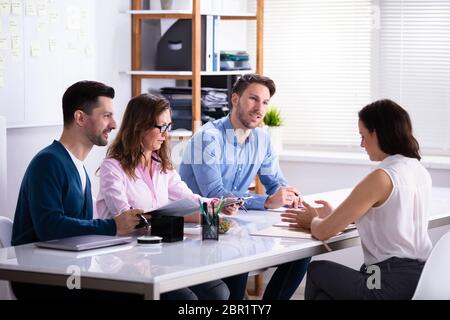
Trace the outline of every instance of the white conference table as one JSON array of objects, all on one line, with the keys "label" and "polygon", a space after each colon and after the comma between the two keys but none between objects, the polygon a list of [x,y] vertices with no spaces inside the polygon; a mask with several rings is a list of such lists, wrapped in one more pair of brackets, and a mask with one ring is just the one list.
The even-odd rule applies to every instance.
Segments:
[{"label": "white conference table", "polygon": [[[202,241],[200,234],[187,234],[184,241],[146,247],[134,243],[82,252],[70,252],[37,248],[34,244],[30,244],[0,249],[0,279],[38,284],[66,286],[67,279],[73,273],[74,267],[81,272],[81,288],[116,291],[143,294],[145,299],[159,299],[162,293],[229,276],[263,268],[327,252],[322,242],[312,239],[303,239],[251,236],[252,232],[266,228],[280,221],[280,212],[262,211],[250,211],[246,213],[241,212],[233,218],[233,227],[224,235],[220,235],[219,241],[212,240]],[[433,203],[430,215],[429,228],[450,224],[450,188],[433,188]],[[330,239],[327,243],[334,250],[360,245],[358,232],[354,230]],[[339,204],[351,190],[344,189],[304,197],[310,203],[314,199],[322,199],[330,201],[334,205]]]}]

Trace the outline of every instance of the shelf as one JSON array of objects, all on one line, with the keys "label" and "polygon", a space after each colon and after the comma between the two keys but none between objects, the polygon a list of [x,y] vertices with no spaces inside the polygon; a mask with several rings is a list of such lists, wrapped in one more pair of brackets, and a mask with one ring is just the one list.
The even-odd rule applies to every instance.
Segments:
[{"label": "shelf", "polygon": [[233,75],[241,75],[249,73],[254,73],[254,70],[232,70],[228,71],[201,71],[201,75],[204,76],[214,76]]},{"label": "shelf", "polygon": [[[163,19],[167,18],[184,19],[192,19],[192,12],[187,10],[129,10],[125,13],[132,15],[135,15],[141,18],[150,19]],[[220,16],[224,20],[256,20],[256,15],[253,13],[231,13],[225,14],[217,12],[204,12],[200,15],[211,15]]]},{"label": "shelf", "polygon": [[154,79],[166,79],[187,80],[191,80],[192,78],[192,72],[190,71],[128,71],[127,74],[133,76],[137,76],[141,78]]},{"label": "shelf", "polygon": [[132,15],[135,16],[146,19],[167,19],[171,18],[178,19],[192,19],[192,12],[190,12],[186,10],[128,10],[127,13]]},{"label": "shelf", "polygon": [[256,20],[257,18],[255,14],[253,13],[232,13],[228,14],[221,14],[219,15],[222,20]]},{"label": "shelf", "polygon": [[191,132],[193,131],[182,129],[177,129],[170,132],[170,138],[173,140],[182,140],[184,139],[191,138],[193,133]]},{"label": "shelf", "polygon": [[[129,71],[125,73],[129,74],[128,75],[145,77],[148,78],[168,78],[179,79],[177,78],[189,79],[193,76],[191,71]],[[201,76],[214,76],[235,75],[240,75],[254,72],[254,70],[232,70],[228,71],[201,71]]]}]

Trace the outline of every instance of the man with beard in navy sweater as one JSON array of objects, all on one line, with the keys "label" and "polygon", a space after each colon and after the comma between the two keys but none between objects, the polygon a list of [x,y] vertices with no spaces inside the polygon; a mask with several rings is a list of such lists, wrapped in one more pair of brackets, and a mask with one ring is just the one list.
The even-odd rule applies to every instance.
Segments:
[{"label": "man with beard in navy sweater", "polygon": [[[114,89],[101,83],[92,81],[81,81],[74,84],[66,90],[62,99],[64,120],[64,127],[61,138],[39,152],[31,161],[25,173],[21,186],[14,219],[12,245],[18,245],[67,237],[93,234],[104,235],[126,235],[132,233],[139,222],[138,214],[143,210],[129,210],[119,214],[111,219],[93,219],[93,207],[90,181],[84,167],[83,162],[94,145],[103,146],[107,145],[109,132],[117,127],[113,115],[113,107]],[[35,285],[13,282],[11,287],[18,298],[40,298],[87,297],[86,290],[71,290],[49,286]],[[91,291],[94,297],[98,292]]]}]

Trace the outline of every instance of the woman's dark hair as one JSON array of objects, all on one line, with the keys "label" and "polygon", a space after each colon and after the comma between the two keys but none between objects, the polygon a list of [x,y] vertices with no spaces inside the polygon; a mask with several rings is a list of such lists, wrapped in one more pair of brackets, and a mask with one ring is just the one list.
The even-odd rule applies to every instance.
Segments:
[{"label": "woman's dark hair", "polygon": [[[144,153],[142,144],[143,138],[147,131],[157,125],[156,121],[158,116],[167,110],[171,111],[168,101],[161,97],[148,94],[142,94],[131,99],[126,108],[121,125],[116,137],[107,151],[107,157],[115,159],[120,162],[122,167],[128,176],[135,178],[135,170],[142,160]],[[169,141],[166,139],[162,144],[160,149],[156,151],[162,168],[162,172],[167,173],[167,170],[172,170],[173,166],[170,157]]]},{"label": "woman's dark hair", "polygon": [[377,137],[380,149],[385,153],[391,155],[400,154],[406,157],[420,159],[419,150],[419,144],[413,135],[412,130],[412,126],[410,118],[406,110],[393,101],[388,99],[382,99],[374,102],[364,107],[358,114],[359,118],[370,133],[376,132]]},{"label": "woman's dark hair", "polygon": [[115,95],[114,89],[102,83],[94,81],[79,81],[68,88],[65,92],[62,99],[64,126],[68,126],[73,123],[75,111],[80,110],[90,115],[93,109],[97,107],[98,97],[103,96],[113,99]]}]

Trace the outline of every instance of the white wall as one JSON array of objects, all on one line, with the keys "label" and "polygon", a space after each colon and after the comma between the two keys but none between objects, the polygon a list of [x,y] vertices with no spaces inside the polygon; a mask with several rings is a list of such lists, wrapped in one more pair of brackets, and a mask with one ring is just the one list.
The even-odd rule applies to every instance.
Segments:
[{"label": "white wall", "polygon": [[[344,164],[338,163],[306,162],[281,160],[280,163],[281,168],[290,185],[297,187],[303,194],[308,194],[328,191],[343,188],[352,188],[370,172],[373,165]],[[450,187],[450,170],[432,169],[428,169],[433,181],[433,186],[440,187]]]},{"label": "white wall", "polygon": [[[120,121],[124,109],[131,96],[131,79],[125,74],[119,72],[129,70],[131,63],[130,57],[131,39],[131,18],[126,14],[121,13],[129,8],[129,0],[96,0],[96,49],[96,79],[91,79],[103,82],[115,88],[116,94],[114,101],[116,118]],[[6,216],[13,217],[20,185],[23,175],[31,159],[39,150],[48,145],[55,139],[59,139],[62,129],[61,125],[60,126],[46,127],[15,129],[7,129],[7,197]],[[98,190],[98,180],[94,173],[104,156],[106,148],[94,147],[86,161],[86,168],[91,179],[94,195]]]},{"label": "white wall", "polygon": [[350,188],[356,185],[358,181],[370,172],[371,167],[364,165],[322,163],[290,161],[280,161],[280,165],[284,175],[290,184],[296,187],[304,194],[316,193],[343,188]]}]

